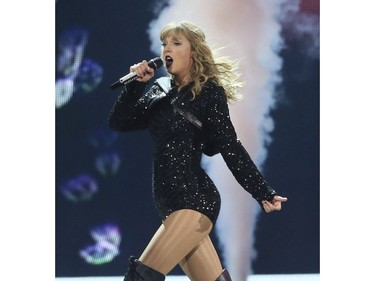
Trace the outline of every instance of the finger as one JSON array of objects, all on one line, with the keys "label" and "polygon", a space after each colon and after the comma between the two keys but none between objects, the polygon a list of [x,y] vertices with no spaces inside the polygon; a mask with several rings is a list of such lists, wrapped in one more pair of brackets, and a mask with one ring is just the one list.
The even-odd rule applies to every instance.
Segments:
[{"label": "finger", "polygon": [[149,67],[147,67],[146,72],[148,74],[153,75],[154,71],[154,69]]},{"label": "finger", "polygon": [[146,67],[144,65],[142,61],[141,64],[140,62],[134,70],[134,71],[137,75],[137,76],[142,79],[145,75],[146,70],[145,72]]},{"label": "finger", "polygon": [[137,66],[136,63],[134,66],[133,64],[130,68],[130,72],[134,72],[135,74]]},{"label": "finger", "polygon": [[274,205],[274,209],[278,211],[280,211],[282,208],[282,201],[277,201],[272,205]]},{"label": "finger", "polygon": [[263,203],[264,210],[268,213],[274,211],[280,211],[282,206],[280,201],[275,200],[274,202],[270,203],[270,202],[265,200],[265,201],[261,202]]},{"label": "finger", "polygon": [[272,207],[272,203],[266,200],[265,200],[263,201],[262,202],[262,203],[270,207]]},{"label": "finger", "polygon": [[131,72],[135,73],[141,80],[146,74],[146,70],[148,67],[147,61],[145,60],[143,60],[143,61],[130,67],[130,72]]},{"label": "finger", "polygon": [[281,209],[281,204],[282,203],[278,202],[274,204],[273,205],[273,210],[275,210],[280,211]]},{"label": "finger", "polygon": [[141,69],[140,64],[136,64],[130,67],[130,72],[134,73],[139,77],[141,78],[142,74],[141,76],[142,71]]},{"label": "finger", "polygon": [[147,61],[145,60],[143,60],[140,67],[141,69],[141,71],[144,77],[147,73],[147,71],[149,67]]},{"label": "finger", "polygon": [[273,199],[279,201],[284,202],[288,200],[286,197],[284,197],[276,195]]},{"label": "finger", "polygon": [[264,201],[262,202],[264,210],[268,213],[272,211],[272,205],[271,203],[267,201]]}]

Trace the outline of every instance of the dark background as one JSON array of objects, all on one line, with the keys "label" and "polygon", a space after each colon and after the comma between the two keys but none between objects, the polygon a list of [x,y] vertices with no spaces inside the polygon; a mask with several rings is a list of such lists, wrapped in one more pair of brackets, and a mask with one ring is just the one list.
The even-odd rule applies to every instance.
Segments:
[{"label": "dark background", "polygon": [[[123,1],[117,0],[97,1],[57,0],[56,5],[56,47],[60,35],[67,29],[84,28],[89,34],[84,56],[95,60],[104,70],[101,83],[90,93],[76,95],[64,106],[56,110],[56,276],[97,276],[123,275],[129,255],[139,255],[160,223],[153,206],[151,191],[151,139],[146,131],[117,134],[107,128],[106,123],[109,111],[118,95],[118,91],[111,91],[108,86],[125,74],[129,66],[145,58],[155,57],[148,48],[150,43],[146,31],[149,23],[154,17],[153,11],[154,1]],[[271,186],[276,186],[289,200],[282,212],[265,216],[261,214],[256,230],[256,248],[259,255],[253,264],[254,274],[287,273],[319,273],[319,193],[319,58],[311,58],[303,52],[304,44],[288,36],[287,30],[282,30],[286,40],[286,45],[281,52],[283,63],[282,75],[283,81],[279,88],[286,97],[272,112],[276,127],[272,133],[273,141],[269,148],[269,154],[264,166],[264,173]],[[89,234],[92,225],[109,222],[119,225],[123,235],[119,255],[110,262],[99,265],[88,264],[78,254],[79,250],[92,240]],[[66,200],[59,188],[63,182],[81,173],[91,174],[98,184],[98,192],[92,200],[78,203]],[[117,175],[101,175],[95,168],[94,162],[97,156],[106,151],[116,151],[122,161]],[[171,274],[181,274],[177,267]],[[217,244],[214,231],[212,239]]]}]

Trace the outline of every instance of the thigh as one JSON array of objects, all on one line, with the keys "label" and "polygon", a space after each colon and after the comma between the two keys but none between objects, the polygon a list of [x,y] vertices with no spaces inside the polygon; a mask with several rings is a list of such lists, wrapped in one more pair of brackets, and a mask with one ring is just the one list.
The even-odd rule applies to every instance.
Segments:
[{"label": "thigh", "polygon": [[207,236],[204,240],[189,253],[179,264],[188,277],[193,281],[212,281],[216,280],[223,270],[220,260],[216,251],[209,236]]},{"label": "thigh", "polygon": [[188,209],[179,210],[170,214],[155,234],[139,259],[142,263],[166,275],[195,247],[209,234],[212,228],[212,224],[208,217],[196,211]]}]

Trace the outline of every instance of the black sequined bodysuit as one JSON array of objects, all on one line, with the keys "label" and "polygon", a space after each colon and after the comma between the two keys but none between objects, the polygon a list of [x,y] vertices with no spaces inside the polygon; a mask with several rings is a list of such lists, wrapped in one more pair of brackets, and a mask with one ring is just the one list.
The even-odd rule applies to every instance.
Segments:
[{"label": "black sequined bodysuit", "polygon": [[[206,82],[200,94],[191,100],[192,95],[187,86],[178,93],[175,86],[165,95],[160,86],[156,83],[144,94],[143,93],[147,84],[135,81],[127,86],[117,100],[109,116],[108,123],[111,128],[118,131],[129,131],[149,128],[155,143],[153,171],[153,193],[155,204],[161,218],[164,219],[174,211],[182,209],[193,209],[206,215],[215,224],[219,213],[221,202],[219,193],[213,182],[201,167],[201,156],[207,142],[207,134],[211,137],[221,155],[236,179],[261,205],[262,200],[271,200],[276,193],[267,183],[236,136],[235,130],[230,119],[226,95],[223,88],[212,82]],[[189,112],[202,122],[205,134],[175,110],[171,104],[172,100],[181,110]]]}]

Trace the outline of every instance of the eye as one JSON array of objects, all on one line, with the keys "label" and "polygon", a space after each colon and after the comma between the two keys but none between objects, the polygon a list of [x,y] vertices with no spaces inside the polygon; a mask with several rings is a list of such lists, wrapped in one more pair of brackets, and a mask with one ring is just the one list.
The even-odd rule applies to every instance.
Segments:
[{"label": "eye", "polygon": [[174,44],[176,46],[180,46],[181,44],[181,42],[177,41],[175,41]]},{"label": "eye", "polygon": [[162,42],[161,44],[164,48],[166,45],[166,43]]}]

